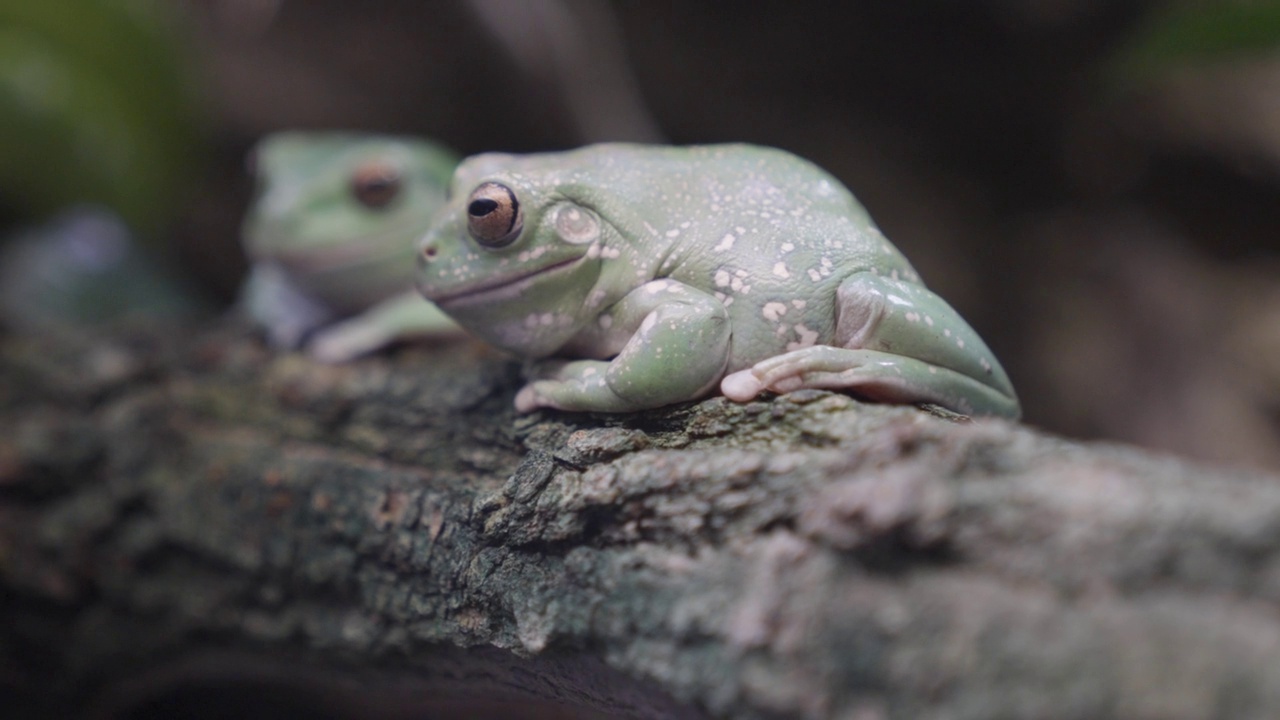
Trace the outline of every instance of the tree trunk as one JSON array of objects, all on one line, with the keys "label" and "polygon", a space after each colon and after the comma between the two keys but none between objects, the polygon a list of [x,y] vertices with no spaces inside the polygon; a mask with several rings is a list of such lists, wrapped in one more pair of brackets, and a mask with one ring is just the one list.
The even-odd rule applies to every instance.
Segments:
[{"label": "tree trunk", "polygon": [[661,410],[623,415],[513,414],[519,369],[502,357],[467,343],[425,345],[335,368],[265,351],[250,333],[230,324],[192,336],[121,331],[91,339],[8,338],[0,349],[0,697],[5,717],[159,718],[175,708],[187,717],[455,717],[1030,718],[1280,718],[1280,477],[1197,466],[1123,447],[1069,442],[1001,421],[966,421],[912,408],[870,405],[821,391],[738,405],[716,398]]}]

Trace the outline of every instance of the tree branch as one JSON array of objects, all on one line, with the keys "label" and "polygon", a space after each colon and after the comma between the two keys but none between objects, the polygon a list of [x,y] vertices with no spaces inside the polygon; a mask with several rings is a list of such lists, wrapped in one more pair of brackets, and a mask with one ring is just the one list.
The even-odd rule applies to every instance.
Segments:
[{"label": "tree branch", "polygon": [[7,339],[0,351],[0,696],[35,717],[53,711],[123,717],[184,687],[266,688],[277,703],[287,690],[336,717],[406,717],[422,712],[537,716],[542,711],[627,717],[966,718],[1268,718],[1280,715],[1280,478],[1241,471],[1206,468],[1121,447],[1071,443],[1000,421],[956,422],[912,408],[865,405],[840,395],[810,391],[740,406],[719,398],[635,415],[514,414],[509,407],[519,379],[512,363],[469,344],[424,346],[336,368],[267,353],[245,331],[228,325],[192,337],[124,332],[86,340]]}]

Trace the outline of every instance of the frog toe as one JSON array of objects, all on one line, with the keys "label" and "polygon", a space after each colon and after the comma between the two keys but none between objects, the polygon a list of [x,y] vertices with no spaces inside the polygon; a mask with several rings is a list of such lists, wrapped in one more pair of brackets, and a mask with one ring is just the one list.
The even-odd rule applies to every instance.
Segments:
[{"label": "frog toe", "polygon": [[547,402],[538,391],[536,387],[537,383],[530,383],[519,390],[514,399],[514,406],[518,413],[528,413],[546,405]]},{"label": "frog toe", "polygon": [[736,402],[747,402],[758,396],[766,388],[756,375],[753,368],[749,368],[726,375],[721,381],[720,386],[721,393],[727,398]]}]

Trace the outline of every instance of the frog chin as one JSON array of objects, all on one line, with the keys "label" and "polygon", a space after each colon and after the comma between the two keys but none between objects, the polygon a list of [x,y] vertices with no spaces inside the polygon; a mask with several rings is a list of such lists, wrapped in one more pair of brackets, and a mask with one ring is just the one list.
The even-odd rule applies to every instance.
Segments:
[{"label": "frog chin", "polygon": [[455,310],[465,311],[477,307],[502,303],[517,302],[534,286],[547,282],[553,282],[559,277],[569,275],[588,259],[584,253],[534,270],[491,277],[457,287],[440,290],[421,283],[419,289],[425,297],[447,312]]}]

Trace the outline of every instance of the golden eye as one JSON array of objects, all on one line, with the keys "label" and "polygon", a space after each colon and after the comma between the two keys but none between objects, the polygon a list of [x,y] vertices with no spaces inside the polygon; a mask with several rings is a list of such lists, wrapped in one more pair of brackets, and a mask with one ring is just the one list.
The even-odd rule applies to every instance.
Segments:
[{"label": "golden eye", "polygon": [[358,202],[371,209],[380,209],[391,203],[398,195],[401,188],[401,178],[399,170],[390,164],[379,162],[371,162],[358,167],[351,177],[351,192]]},{"label": "golden eye", "polygon": [[477,187],[470,196],[467,207],[469,232],[478,243],[485,247],[494,249],[504,247],[514,242],[522,229],[523,217],[519,202],[511,189],[499,183],[487,182]]}]

